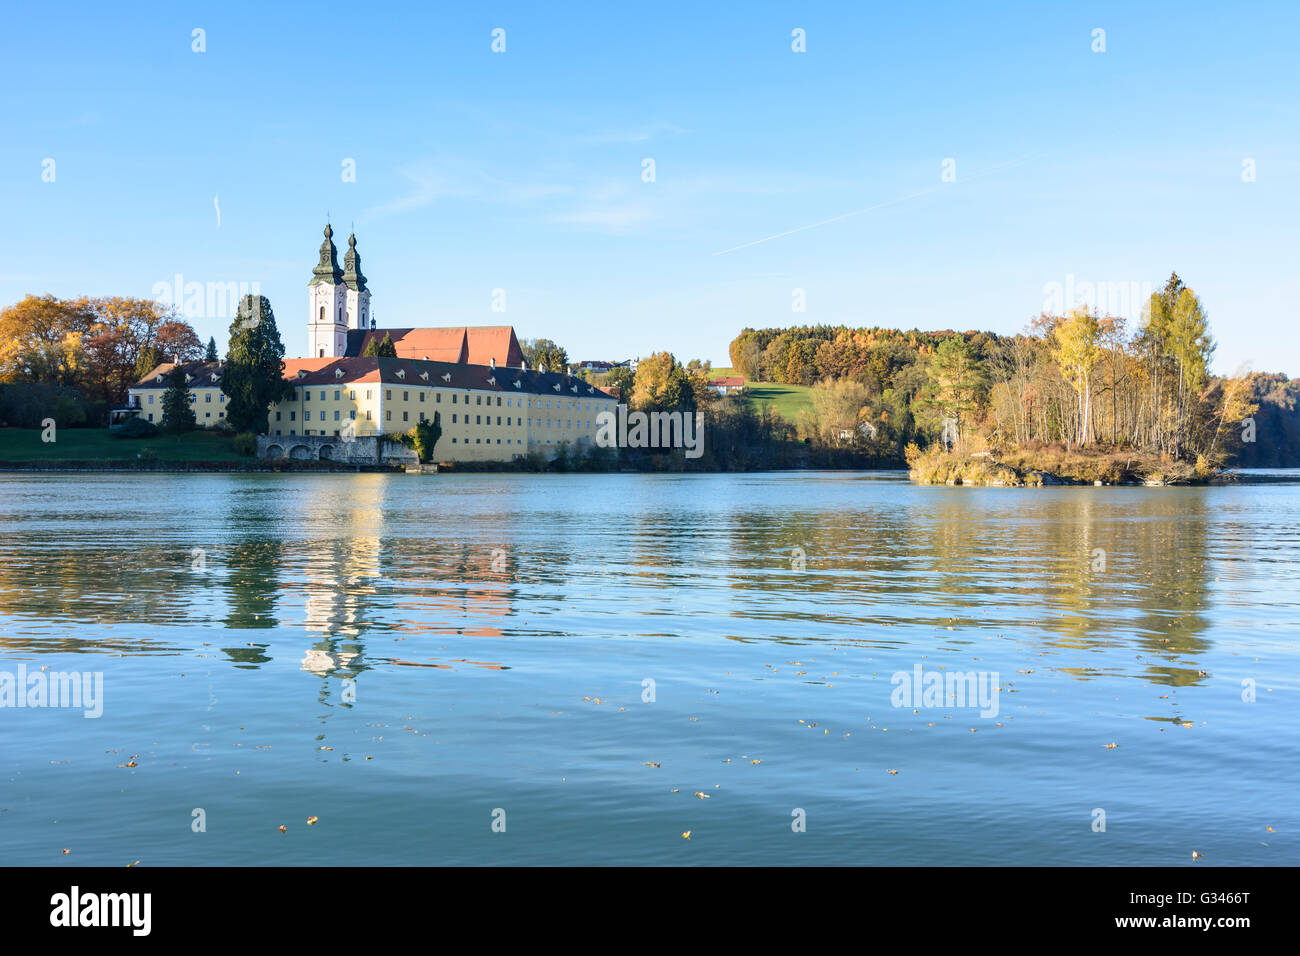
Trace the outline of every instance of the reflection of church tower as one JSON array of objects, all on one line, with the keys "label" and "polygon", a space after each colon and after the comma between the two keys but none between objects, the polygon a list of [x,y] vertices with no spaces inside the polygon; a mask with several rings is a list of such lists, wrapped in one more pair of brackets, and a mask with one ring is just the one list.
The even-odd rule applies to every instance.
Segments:
[{"label": "reflection of church tower", "polygon": [[348,239],[348,250],[344,257],[345,269],[342,280],[346,288],[346,324],[349,329],[366,329],[370,327],[370,292],[367,286],[365,277],[362,273],[359,255],[356,251],[356,239],[354,233]]},{"label": "reflection of church tower", "polygon": [[332,228],[327,224],[324,231],[324,240],[320,249],[320,261],[314,269],[309,285],[309,341],[311,357],[335,357],[344,355],[346,348],[346,328],[345,315],[347,287],[343,284],[344,276],[337,259],[337,250],[332,240]]}]

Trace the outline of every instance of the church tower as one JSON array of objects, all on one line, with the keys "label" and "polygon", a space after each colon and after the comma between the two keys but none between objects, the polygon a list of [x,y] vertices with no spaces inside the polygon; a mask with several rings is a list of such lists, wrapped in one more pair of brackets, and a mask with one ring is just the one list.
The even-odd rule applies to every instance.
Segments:
[{"label": "church tower", "polygon": [[345,268],[342,280],[346,290],[346,324],[348,329],[366,329],[370,327],[370,293],[361,270],[360,258],[356,250],[356,239],[353,233],[348,239],[348,250],[345,256]]},{"label": "church tower", "polygon": [[[321,246],[319,263],[313,270],[313,276],[309,284],[309,344],[311,357],[342,357],[346,350],[346,315],[348,287],[344,285],[344,275],[338,264],[336,248],[332,240],[332,228],[328,223],[324,231],[324,241]],[[369,295],[367,291],[366,296],[367,312]],[[360,284],[364,290],[364,279]]]}]

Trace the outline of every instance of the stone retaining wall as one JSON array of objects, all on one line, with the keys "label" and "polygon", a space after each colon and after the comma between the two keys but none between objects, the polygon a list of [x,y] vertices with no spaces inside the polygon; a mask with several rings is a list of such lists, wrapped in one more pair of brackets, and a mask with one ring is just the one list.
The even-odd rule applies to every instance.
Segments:
[{"label": "stone retaining wall", "polygon": [[418,464],[418,456],[415,451],[397,442],[377,436],[360,437],[348,439],[325,436],[282,436],[260,435],[257,439],[257,457],[261,459],[317,460],[353,464],[392,464],[399,465]]}]

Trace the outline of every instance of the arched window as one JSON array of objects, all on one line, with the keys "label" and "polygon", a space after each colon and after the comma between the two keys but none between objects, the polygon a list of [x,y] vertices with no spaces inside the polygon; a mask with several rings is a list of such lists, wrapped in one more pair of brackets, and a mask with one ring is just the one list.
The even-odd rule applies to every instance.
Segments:
[{"label": "arched window", "polygon": [[320,306],[319,321],[323,322],[324,318],[324,310],[325,312],[324,306]]}]

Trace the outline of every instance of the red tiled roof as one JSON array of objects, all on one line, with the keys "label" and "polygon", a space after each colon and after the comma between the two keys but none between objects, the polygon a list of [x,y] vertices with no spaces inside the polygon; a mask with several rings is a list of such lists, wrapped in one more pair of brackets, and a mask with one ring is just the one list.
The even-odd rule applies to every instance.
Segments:
[{"label": "red tiled roof", "polygon": [[722,377],[716,379],[710,380],[706,383],[711,387],[743,387],[746,381],[741,377]]},{"label": "red tiled roof", "polygon": [[512,326],[472,327],[461,326],[354,330],[348,333],[347,354],[359,358],[371,341],[382,341],[386,334],[391,337],[399,358],[479,365],[490,365],[494,359],[498,366],[512,366],[518,368],[523,361],[523,355]]},{"label": "red tiled roof", "polygon": [[489,365],[490,359],[494,359],[497,366],[510,366],[518,368],[523,360],[523,355],[512,326],[495,326],[491,327],[467,327],[466,332],[468,343],[468,364]]}]

